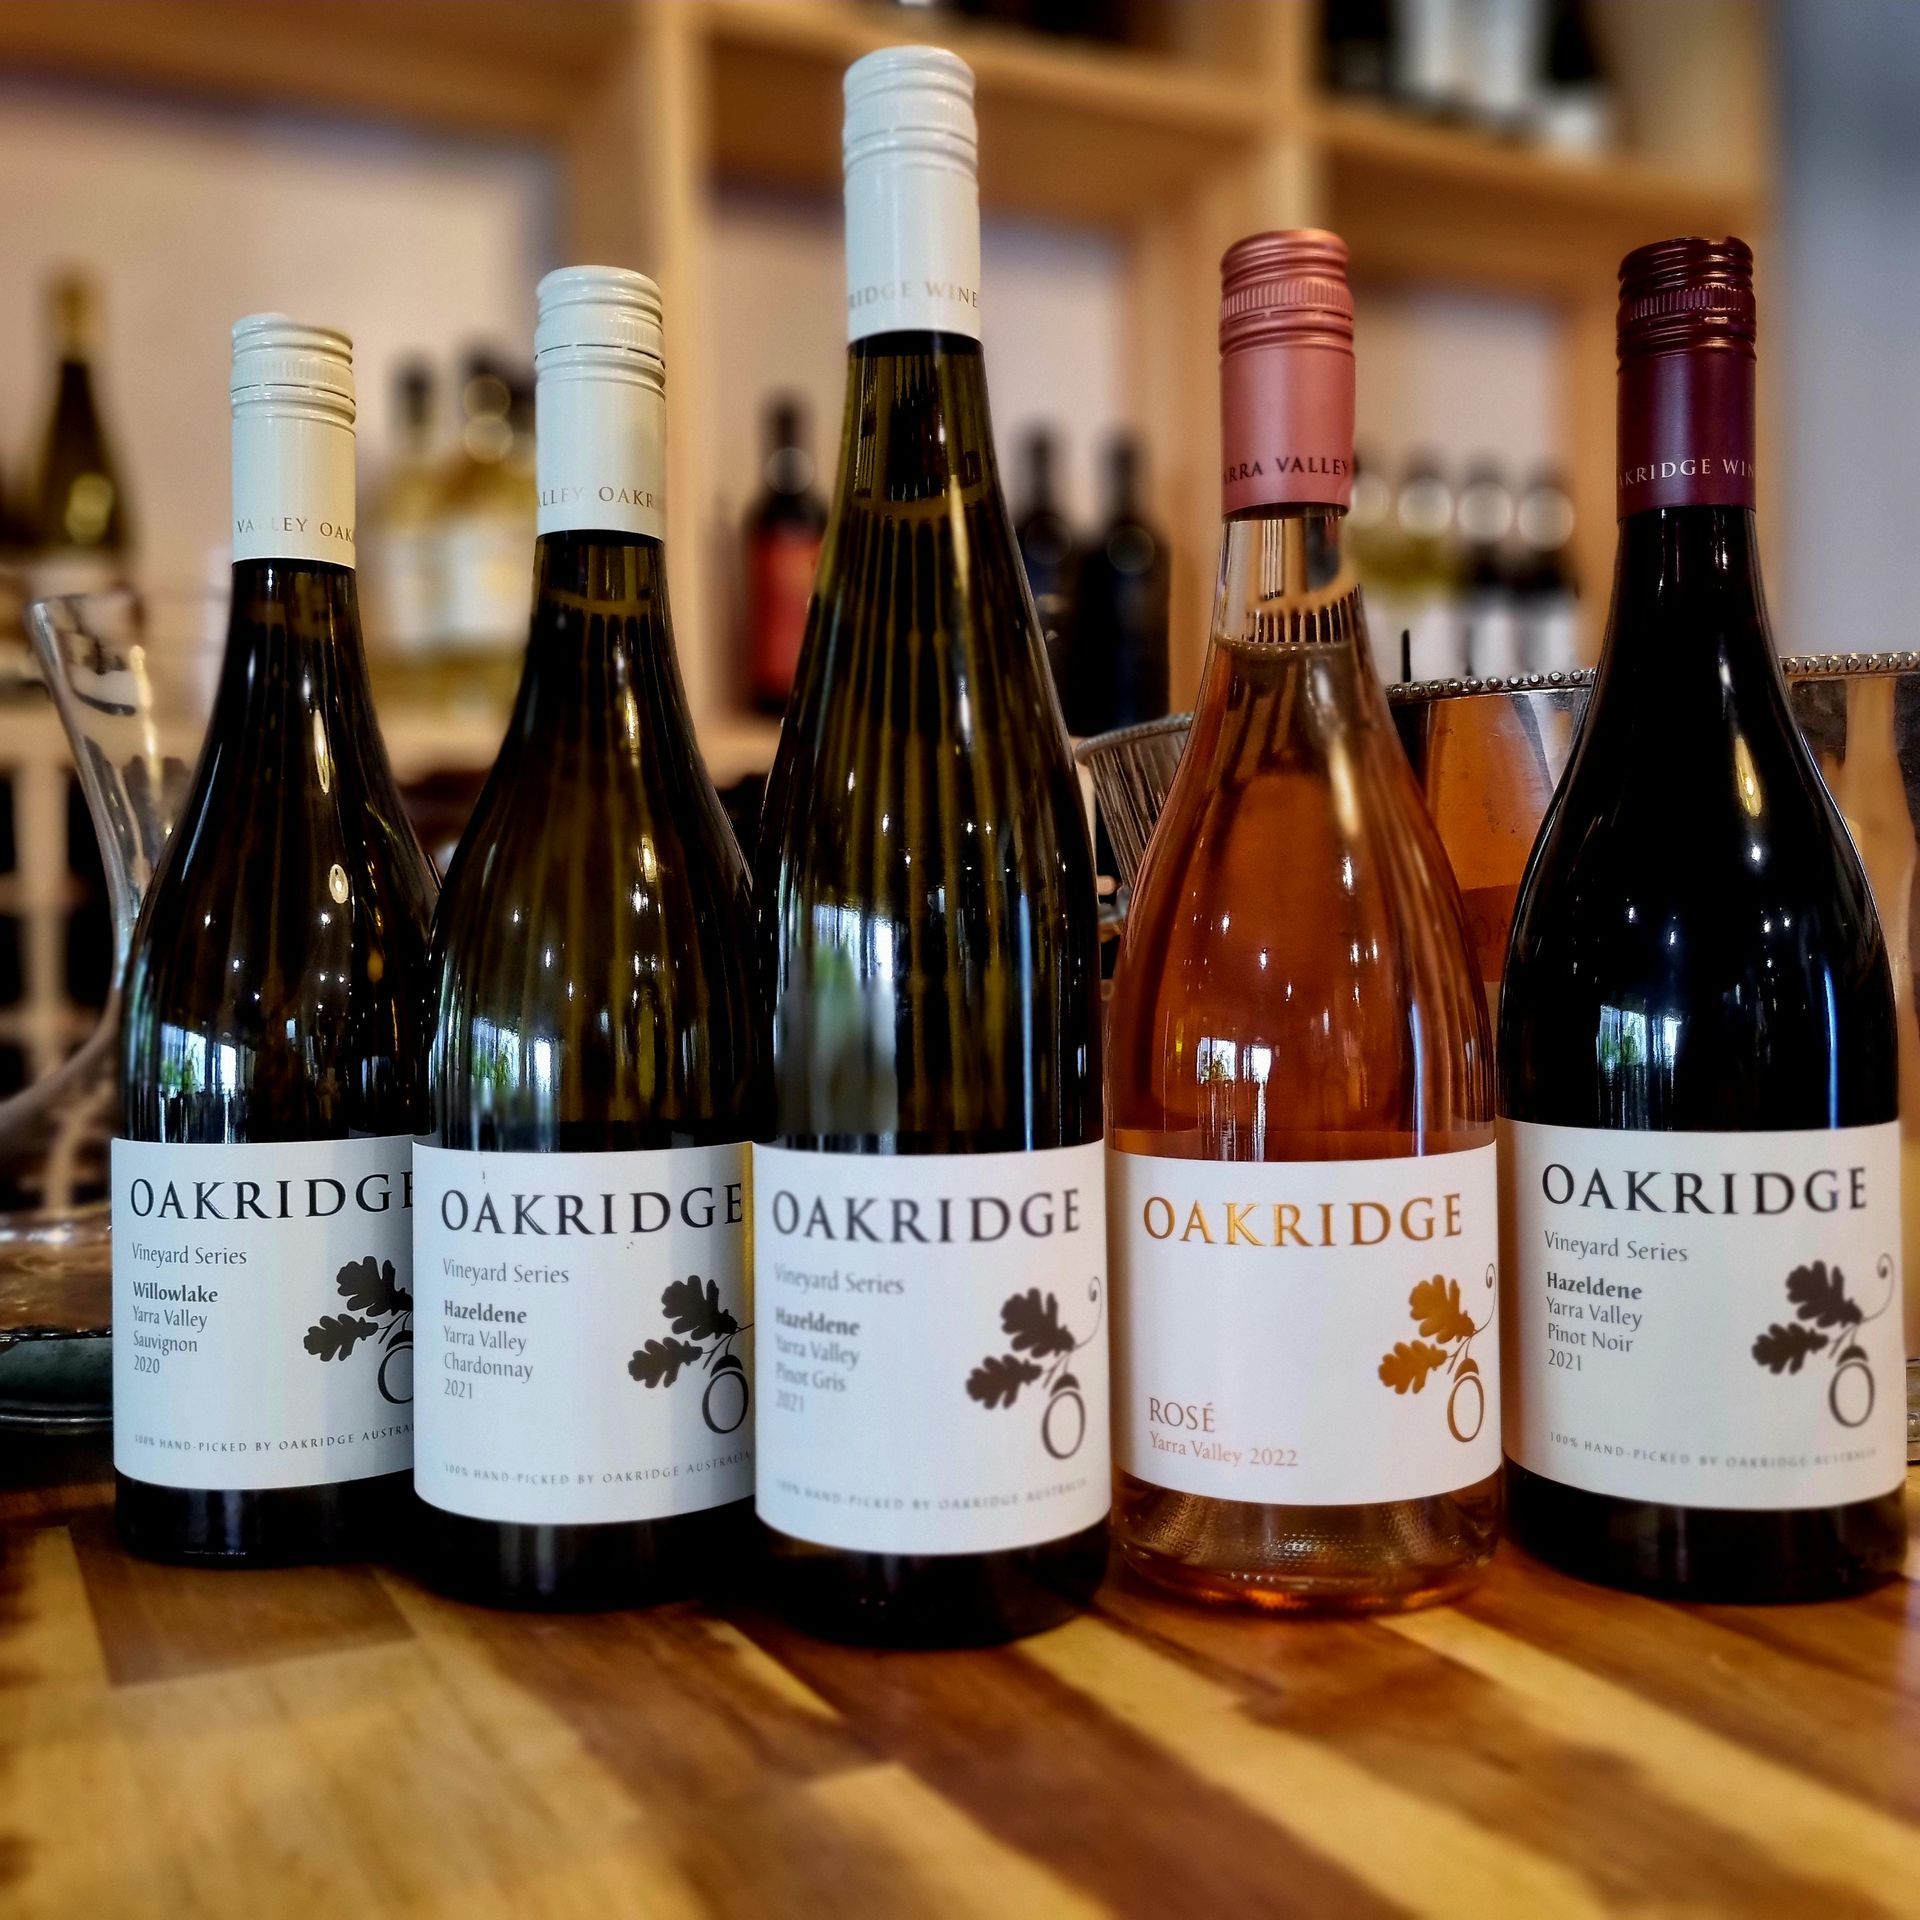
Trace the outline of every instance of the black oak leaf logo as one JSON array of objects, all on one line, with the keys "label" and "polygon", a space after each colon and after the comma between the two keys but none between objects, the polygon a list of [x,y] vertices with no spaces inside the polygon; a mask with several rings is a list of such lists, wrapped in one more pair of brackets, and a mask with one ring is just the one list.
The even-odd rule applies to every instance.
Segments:
[{"label": "black oak leaf logo", "polygon": [[632,1378],[648,1389],[671,1389],[684,1372],[705,1371],[709,1377],[701,1401],[703,1423],[714,1433],[731,1434],[745,1421],[751,1400],[745,1364],[731,1349],[734,1338],[752,1329],[722,1305],[717,1280],[694,1275],[669,1283],[661,1294],[661,1306],[670,1330],[669,1336],[649,1338],[632,1356],[627,1367]]},{"label": "black oak leaf logo", "polygon": [[1896,1272],[1891,1252],[1880,1255],[1875,1273],[1887,1288],[1879,1306],[1869,1313],[1849,1294],[1842,1268],[1817,1261],[1794,1268],[1785,1279],[1785,1291],[1796,1318],[1772,1323],[1752,1341],[1751,1353],[1755,1363],[1778,1377],[1800,1375],[1813,1355],[1829,1353],[1833,1364],[1826,1395],[1830,1415],[1841,1426],[1852,1430],[1865,1424],[1876,1402],[1876,1382],[1867,1352],[1855,1336],[1855,1330],[1880,1317],[1892,1303]]},{"label": "black oak leaf logo", "polygon": [[1476,1322],[1465,1303],[1459,1281],[1439,1273],[1415,1283],[1409,1294],[1409,1312],[1421,1338],[1396,1342],[1380,1361],[1376,1374],[1382,1383],[1399,1396],[1422,1393],[1431,1378],[1442,1374],[1453,1379],[1445,1407],[1449,1432],[1461,1443],[1477,1438],[1484,1421],[1486,1394],[1479,1364],[1471,1355],[1472,1340],[1493,1322],[1496,1269],[1490,1264],[1483,1279],[1489,1298],[1487,1319]]},{"label": "black oak leaf logo", "polygon": [[682,1369],[696,1364],[703,1358],[703,1349],[697,1345],[670,1337],[649,1339],[633,1356],[629,1364],[629,1373],[647,1387],[670,1387],[676,1382]]},{"label": "black oak leaf logo", "polygon": [[989,1408],[1012,1406],[1023,1387],[1040,1379],[1045,1370],[1039,1363],[1013,1355],[998,1356],[989,1355],[969,1375],[966,1387],[969,1396]]},{"label": "black oak leaf logo", "polygon": [[363,1343],[380,1351],[375,1382],[383,1398],[394,1406],[412,1402],[413,1297],[410,1290],[400,1285],[394,1262],[369,1255],[340,1267],[334,1284],[348,1311],[321,1315],[305,1334],[302,1343],[307,1353],[324,1362],[347,1361]]},{"label": "black oak leaf logo", "polygon": [[1093,1275],[1086,1293],[1093,1308],[1093,1321],[1086,1335],[1076,1337],[1063,1320],[1057,1295],[1035,1287],[1007,1298],[1001,1306],[1001,1327],[1013,1352],[986,1355],[968,1374],[965,1389],[969,1398],[988,1410],[1011,1409],[1027,1387],[1043,1382],[1047,1398],[1040,1422],[1040,1436],[1049,1455],[1061,1460],[1076,1453],[1085,1436],[1087,1416],[1080,1380],[1067,1368],[1071,1354],[1089,1345],[1099,1333],[1104,1307],[1103,1280]]}]

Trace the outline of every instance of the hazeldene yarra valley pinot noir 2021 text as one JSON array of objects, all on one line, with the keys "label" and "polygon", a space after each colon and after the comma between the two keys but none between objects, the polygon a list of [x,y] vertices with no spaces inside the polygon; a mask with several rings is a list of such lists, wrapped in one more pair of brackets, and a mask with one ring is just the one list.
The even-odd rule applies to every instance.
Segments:
[{"label": "hazeldene yarra valley pinot noir 2021 text", "polygon": [[1793,719],[1764,610],[1753,527],[1755,311],[1750,250],[1739,240],[1681,239],[1638,249],[1621,265],[1619,323],[1619,556],[1603,660],[1583,729],[1539,839],[1514,918],[1500,1021],[1511,1527],[1530,1549],[1570,1571],[1615,1584],[1703,1600],[1792,1600],[1852,1591],[1895,1574],[1903,1561],[1904,1406],[1895,1017],[1887,954],[1862,864]]}]

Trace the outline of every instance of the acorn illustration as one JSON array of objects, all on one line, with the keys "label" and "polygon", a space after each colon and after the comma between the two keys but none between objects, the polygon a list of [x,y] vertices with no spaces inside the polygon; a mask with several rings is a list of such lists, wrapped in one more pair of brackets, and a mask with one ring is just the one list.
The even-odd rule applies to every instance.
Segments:
[{"label": "acorn illustration", "polygon": [[745,1369],[741,1361],[729,1351],[714,1361],[711,1376],[702,1397],[702,1415],[709,1429],[719,1434],[728,1434],[738,1429],[746,1418],[749,1402],[749,1392]]}]

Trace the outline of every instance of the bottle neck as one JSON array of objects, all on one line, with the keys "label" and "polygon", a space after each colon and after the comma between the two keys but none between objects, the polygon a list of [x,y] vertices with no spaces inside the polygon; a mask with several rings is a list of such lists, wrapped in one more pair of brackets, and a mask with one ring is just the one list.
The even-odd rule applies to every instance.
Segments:
[{"label": "bottle neck", "polygon": [[617,348],[574,346],[543,351],[538,366],[536,464],[539,536],[617,535],[661,543],[666,531],[665,407],[663,372],[659,360]]},{"label": "bottle neck", "polygon": [[1609,674],[1628,667],[1675,675],[1708,660],[1725,666],[1771,654],[1754,523],[1754,360],[1750,343],[1731,342],[1667,353],[1630,355],[1621,364],[1619,384],[1619,541],[1613,600],[1603,664]]},{"label": "bottle neck", "polygon": [[1260,507],[1231,515],[1224,522],[1212,637],[1218,649],[1352,644],[1357,636],[1358,587],[1345,547],[1346,509],[1319,503]]},{"label": "bottle neck", "polygon": [[692,741],[691,722],[673,648],[664,546],[652,537],[617,532],[572,530],[540,536],[535,548],[533,620],[515,713],[514,734],[550,754],[557,737],[576,737],[589,725],[613,752],[631,758],[662,743],[663,734]]},{"label": "bottle neck", "polygon": [[868,507],[926,505],[944,501],[958,507],[998,492],[999,484],[982,352],[977,339],[946,333],[905,332],[865,337],[850,345],[847,399],[834,501],[836,515],[854,502]]},{"label": "bottle neck", "polygon": [[980,236],[977,181],[970,164],[918,149],[908,153],[886,152],[850,164],[844,186],[849,343],[855,345],[876,336],[915,333],[980,338]]},{"label": "bottle neck", "polygon": [[1751,509],[1733,504],[1658,507],[1630,515],[1621,522],[1612,606],[1601,664],[1602,687],[1625,675],[1674,685],[1695,681],[1717,687],[1724,672],[1778,673],[1761,580],[1755,518]]},{"label": "bottle neck", "polygon": [[337,406],[295,400],[246,398],[235,404],[232,439],[233,559],[238,566],[257,561],[282,570],[308,563],[352,571],[355,565],[355,441],[350,416]]}]

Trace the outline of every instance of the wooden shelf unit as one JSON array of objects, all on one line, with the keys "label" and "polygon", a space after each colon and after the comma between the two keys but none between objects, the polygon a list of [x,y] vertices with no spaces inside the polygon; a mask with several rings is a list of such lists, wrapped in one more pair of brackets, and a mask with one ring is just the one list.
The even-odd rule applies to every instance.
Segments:
[{"label": "wooden shelf unit", "polygon": [[[1549,301],[1561,321],[1564,457],[1578,511],[1577,572],[1590,597],[1603,592],[1612,558],[1612,271],[1626,246],[1676,231],[1732,231],[1763,237],[1768,210],[1763,20],[1740,0],[1607,0],[1634,149],[1587,163],[1322,95],[1315,78],[1318,20],[1314,0],[1162,0],[1162,51],[1086,47],[856,0],[11,0],[0,12],[0,67],[299,105],[544,142],[563,156],[569,253],[639,263],[663,284],[669,364],[669,491],[685,516],[716,496],[707,423],[724,369],[712,364],[704,296],[716,184],[746,180],[837,194],[840,76],[848,61],[879,45],[931,35],[963,53],[978,74],[983,198],[989,208],[1096,225],[1124,238],[1132,424],[1148,442],[1155,511],[1174,539],[1176,701],[1188,695],[1203,648],[1217,518],[1216,271],[1224,246],[1257,226],[1332,224],[1348,237],[1361,285],[1433,280]],[[683,562],[673,583],[688,692],[708,746],[735,771],[770,748],[772,729],[737,713],[711,579]],[[1684,113],[1666,99],[1683,82]]]}]

